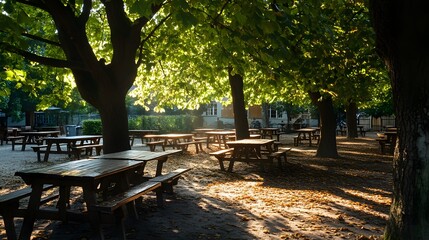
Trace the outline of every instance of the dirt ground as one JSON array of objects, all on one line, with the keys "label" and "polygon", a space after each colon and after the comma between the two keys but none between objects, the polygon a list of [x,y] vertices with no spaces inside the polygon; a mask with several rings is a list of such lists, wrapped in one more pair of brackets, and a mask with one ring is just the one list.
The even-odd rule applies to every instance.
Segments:
[{"label": "dirt ground", "polygon": [[[292,135],[283,135],[281,141],[292,150],[288,156],[288,162],[283,170],[263,171],[257,166],[241,163],[235,164],[233,173],[221,172],[217,161],[208,155],[209,149],[205,149],[205,153],[196,154],[192,146],[190,152],[171,157],[165,165],[164,172],[183,167],[192,168],[175,187],[175,194],[167,196],[167,201],[164,208],[157,208],[155,196],[150,195],[144,198],[143,205],[138,207],[139,219],[127,222],[127,239],[293,239],[381,239],[386,222],[391,201],[392,175],[391,177],[392,155],[379,155],[375,133],[368,132],[367,136],[351,140],[338,136],[337,141],[340,159],[324,159],[314,157],[317,147],[293,146]],[[11,145],[0,146],[0,194],[25,186],[20,178],[12,176],[16,170],[69,161],[56,155],[49,163],[37,163],[35,154],[31,149],[24,151],[11,151]],[[34,239],[93,239],[89,224],[40,220],[35,225],[33,233]],[[117,239],[118,235],[112,235],[112,225],[104,227],[106,239]],[[6,239],[3,222],[0,220],[0,239]],[[76,202],[81,204],[80,189],[76,189]],[[137,144],[132,149],[147,149],[141,144]],[[16,221],[18,231],[22,221],[19,217]],[[154,166],[148,165],[148,171],[153,173]]]}]

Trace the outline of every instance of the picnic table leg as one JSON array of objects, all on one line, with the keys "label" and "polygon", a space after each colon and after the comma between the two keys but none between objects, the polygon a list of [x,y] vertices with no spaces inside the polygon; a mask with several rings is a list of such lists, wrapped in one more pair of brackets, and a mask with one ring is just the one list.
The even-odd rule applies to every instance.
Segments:
[{"label": "picnic table leg", "polygon": [[25,151],[26,143],[28,139],[28,136],[24,136],[21,149],[23,151]]},{"label": "picnic table leg", "polygon": [[234,163],[234,160],[230,160],[228,170],[228,172],[232,172]]},{"label": "picnic table leg", "polygon": [[220,169],[223,171],[225,171],[225,168],[223,162],[223,157],[219,157],[221,156],[217,157],[218,161],[219,161]]},{"label": "picnic table leg", "polygon": [[93,230],[98,233],[98,237],[99,235],[103,240],[103,235],[102,231],[101,224],[99,221],[98,212],[94,210],[93,206],[96,204],[96,187],[91,184],[86,184],[82,186],[83,192],[83,197],[88,209],[88,216],[90,224]]},{"label": "picnic table leg", "polygon": [[5,227],[7,239],[11,240],[15,240],[17,239],[14,221],[14,213],[19,207],[19,203],[17,203],[12,206],[7,206],[9,207],[0,209],[1,214],[3,217],[3,219]]},{"label": "picnic table leg", "polygon": [[44,161],[47,162],[48,160],[50,151],[52,144],[50,141],[48,144],[47,142],[47,145],[44,157]]},{"label": "picnic table leg", "polygon": [[161,159],[159,159],[157,163],[156,176],[158,176],[162,175],[162,171],[163,163],[166,162],[168,157],[164,157]]},{"label": "picnic table leg", "polygon": [[[135,136],[133,135],[131,135],[131,141],[130,146],[133,146],[134,142],[134,140]],[[143,141],[142,142],[143,144]]]},{"label": "picnic table leg", "polygon": [[25,215],[20,234],[19,239],[30,239],[36,217],[37,212],[38,212],[43,188],[43,184],[39,183],[33,183],[32,186],[32,190],[28,205],[26,217]]},{"label": "picnic table leg", "polygon": [[69,204],[70,197],[70,193],[71,187],[69,186],[60,186],[59,191],[60,197],[58,201],[57,206],[58,207],[61,220],[66,223],[67,221],[67,217],[66,209],[70,207],[70,202]]}]

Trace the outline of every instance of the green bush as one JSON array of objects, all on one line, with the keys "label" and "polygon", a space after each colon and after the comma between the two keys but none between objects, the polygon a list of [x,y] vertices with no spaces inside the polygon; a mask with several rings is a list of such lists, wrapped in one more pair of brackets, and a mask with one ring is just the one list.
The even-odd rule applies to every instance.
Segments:
[{"label": "green bush", "polygon": [[141,116],[141,122],[136,119],[132,119],[133,123],[129,125],[131,129],[147,129],[151,130],[153,129],[158,130],[162,133],[176,132],[185,133],[189,133],[196,128],[201,127],[201,121],[199,116],[183,115],[162,115],[160,116]]},{"label": "green bush", "polygon": [[84,120],[82,123],[82,131],[84,135],[98,135],[102,134],[102,124],[100,119],[92,119],[90,120]]},{"label": "green bush", "polygon": [[130,119],[129,117],[128,124],[128,129],[141,129],[142,127],[142,118],[138,117],[131,117]]}]

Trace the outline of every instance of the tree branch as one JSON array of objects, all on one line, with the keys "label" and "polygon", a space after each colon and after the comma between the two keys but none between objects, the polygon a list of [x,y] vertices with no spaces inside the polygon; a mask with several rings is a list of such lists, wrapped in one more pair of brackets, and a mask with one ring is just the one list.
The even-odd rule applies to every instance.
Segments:
[{"label": "tree branch", "polygon": [[47,11],[47,9],[44,3],[43,3],[39,0],[16,0],[17,2],[30,6],[46,11]]},{"label": "tree branch", "polygon": [[31,39],[39,41],[45,43],[56,46],[61,47],[61,44],[58,42],[57,42],[47,39],[34,35],[27,33],[22,33],[21,35]]},{"label": "tree branch", "polygon": [[46,65],[54,67],[63,68],[75,69],[86,70],[81,64],[74,63],[64,60],[40,56],[23,50],[15,47],[7,43],[1,42],[0,41],[0,46],[7,51],[17,54],[25,58],[25,59],[39,63],[43,65]]},{"label": "tree branch", "polygon": [[226,7],[230,2],[230,0],[227,0],[224,4],[216,17],[214,17],[213,22],[217,22],[217,20],[222,14]]},{"label": "tree branch", "polygon": [[84,0],[84,2],[82,12],[80,16],[79,17],[79,22],[84,25],[85,25],[89,18],[92,7],[92,1],[90,0]]},{"label": "tree branch", "polygon": [[153,36],[157,29],[159,29],[164,23],[167,19],[171,17],[172,14],[170,13],[157,24],[145,38],[141,41],[139,49],[140,51],[139,58],[137,62],[137,65],[140,65],[142,61],[142,52],[143,46],[146,42],[147,41]]}]

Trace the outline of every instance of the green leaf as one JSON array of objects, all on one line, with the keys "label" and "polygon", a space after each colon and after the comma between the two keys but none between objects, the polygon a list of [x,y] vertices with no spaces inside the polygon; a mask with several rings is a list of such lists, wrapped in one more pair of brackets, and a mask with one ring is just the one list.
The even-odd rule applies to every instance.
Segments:
[{"label": "green leaf", "polygon": [[177,14],[176,15],[177,19],[183,24],[185,28],[188,28],[192,26],[197,24],[198,23],[198,19],[191,14],[191,13],[183,11],[184,10],[179,10]]}]

